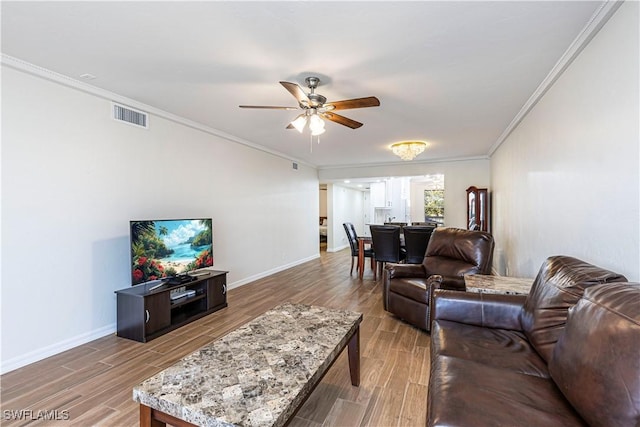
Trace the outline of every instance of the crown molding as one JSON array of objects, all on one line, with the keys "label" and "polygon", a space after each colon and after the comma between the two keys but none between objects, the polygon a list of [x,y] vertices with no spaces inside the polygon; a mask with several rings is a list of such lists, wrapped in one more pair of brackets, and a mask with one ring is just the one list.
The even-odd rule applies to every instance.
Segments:
[{"label": "crown molding", "polygon": [[[18,70],[36,76],[67,86],[112,102],[116,102],[203,132],[236,143],[291,161],[319,170],[350,168],[362,168],[407,165],[405,161],[390,162],[323,166],[313,164],[251,142],[238,137],[204,125],[199,123],[121,95],[36,65],[1,52],[0,60],[1,64]],[[423,160],[416,160],[409,162],[413,164],[427,164],[479,160],[488,160],[490,156],[478,156],[474,157],[446,158]]]},{"label": "crown molding", "polygon": [[501,145],[517,127],[544,95],[584,49],[622,4],[625,0],[605,0],[594,13],[588,22],[537,88],[489,150],[488,154],[489,158]]},{"label": "crown molding", "polygon": [[348,169],[379,167],[385,167],[402,166],[418,164],[431,164],[448,163],[472,161],[483,160],[490,160],[489,155],[483,155],[481,156],[457,157],[442,158],[421,160],[401,161],[378,163],[342,164],[344,165],[321,165],[316,167],[318,171],[325,170]]},{"label": "crown molding", "polygon": [[247,146],[254,149],[291,161],[313,168],[317,168],[317,166],[285,154],[248,141],[238,137],[177,115],[106,90],[72,78],[67,76],[22,60],[3,53],[1,53],[0,60],[1,64],[29,74],[37,76],[107,100],[117,102],[148,113],[226,140]]},{"label": "crown molding", "polygon": [[[312,164],[305,161],[251,142],[219,130],[117,94],[19,59],[2,53],[0,59],[1,64],[84,92],[108,100],[118,102],[163,118],[223,139],[236,143],[291,161],[320,170],[406,165],[403,161],[384,163],[350,164],[325,166]],[[594,13],[589,21],[533,93],[502,133],[489,149],[487,155],[483,156],[458,158],[444,158],[410,162],[414,164],[426,164],[490,159],[493,154],[517,127],[555,82],[564,72],[622,4],[624,0],[605,0]]]}]

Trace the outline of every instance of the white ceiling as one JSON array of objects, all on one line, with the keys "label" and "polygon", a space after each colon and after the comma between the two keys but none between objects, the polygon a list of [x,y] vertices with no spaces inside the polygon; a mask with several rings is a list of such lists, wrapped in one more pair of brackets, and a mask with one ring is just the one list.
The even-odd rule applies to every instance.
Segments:
[{"label": "white ceiling", "polygon": [[[190,120],[317,167],[398,162],[387,146],[402,139],[427,140],[429,149],[417,159],[425,161],[485,156],[600,7],[600,1],[466,2],[328,2],[324,1],[286,2],[2,2],[2,53],[80,81],[86,72],[97,77],[90,84]],[[320,76],[321,84],[317,91],[331,101],[375,95],[381,100],[381,107],[340,111],[344,115],[365,124],[354,130],[329,122],[319,144],[311,146],[309,135],[284,128],[298,113],[294,111],[239,109],[240,104],[297,106],[297,102],[278,82],[282,80],[302,83],[307,75]]]}]

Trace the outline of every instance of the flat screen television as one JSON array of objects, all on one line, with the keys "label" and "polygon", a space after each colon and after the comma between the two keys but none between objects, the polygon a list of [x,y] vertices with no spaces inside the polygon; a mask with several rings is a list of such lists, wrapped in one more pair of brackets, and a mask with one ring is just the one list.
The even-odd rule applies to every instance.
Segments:
[{"label": "flat screen television", "polygon": [[174,276],[206,267],[213,267],[213,236],[212,219],[180,219],[178,220],[142,220],[130,221],[131,263],[131,269],[132,285]]}]

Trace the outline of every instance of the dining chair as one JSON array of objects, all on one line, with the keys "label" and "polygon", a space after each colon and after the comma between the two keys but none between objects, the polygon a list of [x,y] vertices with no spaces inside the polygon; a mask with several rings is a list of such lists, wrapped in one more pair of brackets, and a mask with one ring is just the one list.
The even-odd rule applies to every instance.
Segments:
[{"label": "dining chair", "polygon": [[[351,250],[351,264],[350,275],[352,275],[353,268],[354,264],[354,260],[358,258],[359,253],[359,249],[358,238],[355,228],[352,223],[343,223],[343,226],[347,235]],[[372,270],[374,267],[374,253],[372,248],[364,249],[364,257],[370,258],[372,262]],[[359,267],[357,266],[357,272]]]},{"label": "dining chair", "polygon": [[407,223],[405,222],[385,222],[384,225],[394,226],[398,226],[400,227],[400,231],[402,234],[403,227],[407,225]]},{"label": "dining chair", "polygon": [[405,257],[404,251],[401,249],[400,238],[400,227],[395,225],[371,225],[370,227],[374,254],[376,265],[376,270],[382,272],[382,268],[386,262],[398,263],[402,261]]},{"label": "dining chair", "polygon": [[421,264],[424,259],[427,246],[432,233],[435,227],[423,226],[405,226],[403,230],[406,255],[405,263],[410,264]]}]

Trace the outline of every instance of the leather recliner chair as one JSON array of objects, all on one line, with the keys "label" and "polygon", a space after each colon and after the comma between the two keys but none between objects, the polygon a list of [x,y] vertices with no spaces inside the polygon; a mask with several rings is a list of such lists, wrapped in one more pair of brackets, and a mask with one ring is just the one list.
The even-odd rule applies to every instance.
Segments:
[{"label": "leather recliner chair", "polygon": [[383,305],[385,310],[426,331],[430,331],[431,317],[430,311],[434,282],[438,288],[465,291],[464,274],[490,274],[494,248],[494,240],[492,235],[486,232],[451,228],[436,228],[432,234],[422,264],[387,264],[384,271],[383,290]]}]

